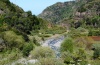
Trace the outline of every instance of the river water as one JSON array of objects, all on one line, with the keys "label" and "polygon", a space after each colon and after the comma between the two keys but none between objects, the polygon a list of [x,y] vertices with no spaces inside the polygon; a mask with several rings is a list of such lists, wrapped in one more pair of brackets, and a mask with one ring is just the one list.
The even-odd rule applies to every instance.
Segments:
[{"label": "river water", "polygon": [[[60,56],[60,48],[61,44],[65,38],[64,36],[59,36],[61,37],[53,38],[49,39],[42,42],[41,45],[44,47],[49,47],[54,50],[55,54],[56,54],[56,58],[59,58]],[[12,63],[11,65],[16,65],[16,63],[20,63],[26,65],[28,65],[28,63],[33,63],[33,64],[38,61],[36,59],[32,59],[28,60],[26,58],[22,58]]]},{"label": "river water", "polygon": [[60,36],[60,37],[47,40],[44,42],[43,42],[42,46],[46,46],[49,47],[54,50],[57,58],[61,57],[60,56],[60,48],[62,41],[63,43],[64,37],[65,36]]}]

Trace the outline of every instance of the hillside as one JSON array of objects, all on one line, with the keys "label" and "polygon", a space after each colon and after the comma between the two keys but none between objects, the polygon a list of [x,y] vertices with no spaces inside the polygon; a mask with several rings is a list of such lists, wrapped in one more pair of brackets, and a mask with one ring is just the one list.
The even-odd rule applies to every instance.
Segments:
[{"label": "hillside", "polygon": [[26,12],[20,7],[12,3],[8,0],[0,0],[0,65],[92,65],[90,64],[96,65],[100,65],[100,0],[79,0],[67,2],[61,3],[63,2],[59,2],[49,7],[43,11],[43,13],[38,16],[32,15],[31,11],[26,11]]},{"label": "hillside", "polygon": [[[100,3],[100,1],[98,0],[74,0],[76,1],[63,2],[65,3],[59,2],[53,5],[48,7],[40,14],[39,13],[39,17],[40,17],[47,20],[52,22],[55,23],[59,22],[64,19],[69,18],[76,18],[76,17],[77,15],[84,14],[82,15],[87,14],[86,12],[88,12],[88,15],[89,13],[91,17],[91,15],[94,16],[98,14],[100,14],[100,9],[99,11],[100,8],[99,7],[100,5],[97,3]],[[96,14],[92,15],[94,14],[92,13],[98,13]],[[77,17],[78,20],[80,18],[78,17]]]},{"label": "hillside", "polygon": [[[70,12],[72,12],[72,8],[71,7],[73,6],[74,2],[65,2],[65,3],[59,2],[55,4],[46,8],[41,14],[39,14],[39,17],[43,18],[43,19],[45,19],[54,23],[58,22],[58,21],[62,20],[63,18],[71,16],[73,13],[70,13]],[[69,14],[68,14],[69,13]],[[67,14],[67,15],[66,15]]]},{"label": "hillside", "polygon": [[[46,26],[46,23],[45,25],[41,23],[45,23],[47,22],[43,21],[43,19],[38,18],[34,15],[32,15],[31,11],[24,12],[24,10],[18,6],[12,3],[8,0],[0,0],[0,15],[1,21],[0,22],[2,25],[1,26],[4,24],[2,23],[7,23],[9,27],[13,27],[19,31],[27,33],[27,34],[31,31],[36,29],[40,29],[41,28],[39,27],[43,25],[44,26]],[[44,27],[41,27],[42,28]]]},{"label": "hillside", "polygon": [[[0,0],[0,52],[7,52],[8,50],[12,51],[12,49],[17,49],[21,51],[25,50],[24,49],[24,47],[28,46],[26,45],[30,46],[31,44],[31,48],[29,51],[28,49],[28,54],[30,50],[32,50],[33,46],[33,44],[37,46],[39,45],[39,44],[35,38],[32,38],[32,40],[30,40],[29,36],[32,36],[33,33],[38,33],[36,34],[40,33],[38,31],[42,29],[42,30],[46,30],[48,28],[47,26],[49,23],[50,22],[46,23],[48,22],[44,20],[35,16],[36,15],[32,15],[31,11],[29,11],[25,12],[22,8],[12,3],[8,0]],[[25,54],[26,55],[27,55],[26,51]],[[1,56],[0,58],[1,60]],[[35,41],[32,41],[33,40]]]},{"label": "hillside", "polygon": [[[76,1],[63,2],[65,3],[59,2],[53,5],[46,8],[38,17],[42,18],[51,22],[55,24],[56,23],[60,24],[62,27],[66,27],[69,31],[70,28],[76,28],[81,27],[85,28],[89,30],[91,34],[89,35],[99,35],[100,31],[99,33],[100,28],[99,30],[100,26],[100,3],[99,5],[100,1],[100,0],[74,0]],[[90,30],[93,29],[95,30]],[[95,33],[97,34],[94,34]]]},{"label": "hillside", "polygon": [[58,22],[63,19],[66,18],[73,16],[74,12],[75,12],[77,7],[80,5],[83,5],[80,3],[83,3],[83,1],[77,1],[79,2],[73,1],[68,1],[70,2],[66,2],[62,3],[64,2],[59,2],[46,8],[40,15],[39,13],[39,17],[40,17],[49,21],[50,21],[54,23]]},{"label": "hillside", "polygon": [[[44,40],[46,38],[52,36],[52,35],[57,33],[60,34],[66,31],[64,28],[54,25],[53,25],[47,21],[42,19],[43,18],[38,18],[37,16],[33,15],[32,15],[31,11],[26,11],[26,12],[20,7],[12,3],[8,0],[0,0],[0,52],[4,52],[11,51],[14,49],[17,49],[23,53],[23,56],[28,56],[30,51],[31,50],[32,50],[34,46],[39,46],[40,44],[39,42]],[[25,48],[29,48],[28,50]],[[58,29],[60,28],[61,30]],[[53,30],[52,28],[53,26]]]}]

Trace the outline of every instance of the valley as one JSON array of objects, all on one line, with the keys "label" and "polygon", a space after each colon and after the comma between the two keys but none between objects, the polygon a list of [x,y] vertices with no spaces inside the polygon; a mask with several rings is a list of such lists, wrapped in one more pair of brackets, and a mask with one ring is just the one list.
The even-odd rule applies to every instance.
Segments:
[{"label": "valley", "polygon": [[47,7],[43,12],[36,16],[37,15],[33,15],[31,11],[25,11],[19,6],[11,2],[9,1],[11,0],[0,0],[0,65],[100,65],[100,4],[100,0],[78,0],[62,2],[58,2]]}]

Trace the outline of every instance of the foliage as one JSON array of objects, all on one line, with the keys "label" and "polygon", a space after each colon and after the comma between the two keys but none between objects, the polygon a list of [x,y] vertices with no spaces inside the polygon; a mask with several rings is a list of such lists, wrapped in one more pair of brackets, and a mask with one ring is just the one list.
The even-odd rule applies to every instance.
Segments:
[{"label": "foliage", "polygon": [[34,37],[33,39],[33,43],[38,46],[40,46],[40,42],[39,44],[38,42]]},{"label": "foliage", "polygon": [[12,49],[14,47],[21,49],[22,49],[23,45],[24,45],[25,41],[21,35],[17,35],[15,32],[11,31],[6,31],[7,32],[4,32],[3,36],[5,43],[6,41],[6,46],[9,50],[9,48]]},{"label": "foliage", "polygon": [[32,65],[65,65],[62,60],[58,59],[50,58],[41,58],[38,60],[40,61]]},{"label": "foliage", "polygon": [[61,55],[61,57],[64,61],[64,63],[69,64],[71,64],[71,61],[73,61],[72,54],[69,52],[62,52]]},{"label": "foliage", "polygon": [[22,53],[17,49],[12,49],[14,50],[7,50],[7,51],[2,53],[1,55],[0,53],[0,60],[1,58],[0,63],[2,65],[9,64],[22,57]]},{"label": "foliage", "polygon": [[94,45],[93,43],[94,53],[93,55],[94,59],[95,59],[100,57],[100,44],[99,43],[95,43]]},{"label": "foliage", "polygon": [[37,59],[41,58],[54,57],[55,55],[54,56],[54,51],[51,49],[47,47],[37,47],[33,50],[32,50],[30,54],[33,56],[31,57]]},{"label": "foliage", "polygon": [[77,12],[85,12],[86,10],[86,8],[84,6],[84,4],[82,5],[80,7],[79,6],[77,10],[79,11]]},{"label": "foliage", "polygon": [[43,17],[42,18],[54,23],[57,23],[62,20],[66,18],[73,18],[73,13],[74,15],[76,11],[83,12],[87,11],[86,10],[85,6],[84,8],[84,3],[85,5],[87,1],[85,0],[86,1],[82,0],[78,0],[80,1],[73,1],[67,2],[61,3],[63,2],[58,2],[55,4],[46,8],[39,16],[39,17]]},{"label": "foliage", "polygon": [[95,60],[91,62],[91,64],[96,65],[100,65],[100,60]]},{"label": "foliage", "polygon": [[100,36],[100,30],[98,28],[97,30],[91,29],[93,30],[89,30],[88,36]]},{"label": "foliage", "polygon": [[63,43],[61,45],[61,50],[62,52],[66,51],[73,52],[73,43],[72,39],[65,39]]},{"label": "foliage", "polygon": [[[75,3],[74,1],[70,1],[72,2],[67,2],[61,3],[63,2],[58,2],[55,4],[46,8],[43,13],[40,14],[39,17],[43,17],[42,18],[54,23],[58,22],[63,19],[67,17],[69,17],[73,14],[70,12],[73,12],[73,8],[72,8]],[[46,13],[46,14],[45,15],[45,13]],[[66,14],[67,14],[67,15],[66,16]]]},{"label": "foliage", "polygon": [[24,43],[23,51],[22,51],[24,56],[28,56],[30,51],[33,50],[34,47],[32,43],[26,43],[25,45]]},{"label": "foliage", "polygon": [[24,34],[30,34],[30,31],[34,30],[35,32],[35,30],[46,29],[47,27],[47,23],[45,22],[48,22],[40,18],[37,18],[34,14],[33,16],[31,11],[24,12],[23,9],[16,5],[12,3],[8,0],[9,1],[4,0],[6,1],[1,0],[0,3],[1,7],[0,8],[1,13],[0,14],[0,26],[4,25],[2,24],[7,24],[7,25],[11,31],[12,28],[16,30],[23,35]]},{"label": "foliage", "polygon": [[[59,2],[51,6],[44,10],[42,14],[39,15],[41,18],[38,18],[38,17],[34,15],[33,16],[31,11],[24,12],[24,10],[18,6],[12,3],[8,0],[0,0],[0,35],[1,43],[3,42],[5,46],[2,52],[0,50],[0,61],[1,65],[5,65],[10,63],[22,57],[23,56],[27,56],[30,54],[31,57],[35,59],[38,59],[38,63],[37,61],[36,65],[66,65],[63,63],[70,64],[75,64],[77,65],[78,63],[81,65],[85,65],[89,62],[88,61],[92,64],[92,63],[95,65],[99,65],[100,53],[100,45],[99,43],[95,44],[93,44],[93,51],[91,50],[90,49],[93,42],[90,38],[84,37],[82,36],[87,36],[88,31],[86,30],[89,29],[89,33],[88,36],[100,36],[100,0],[79,0],[61,3],[62,2]],[[47,47],[43,47],[42,48],[38,42],[40,42],[40,40],[36,38],[35,39],[35,35],[41,37],[44,42],[45,39],[43,38],[49,37],[52,35],[57,34],[61,34],[67,31],[66,30],[64,27],[64,26],[58,25],[58,23],[62,21],[61,20],[65,21],[62,23],[67,23],[65,25],[65,27],[68,26],[70,30],[70,26],[75,28],[72,29],[71,27],[71,31],[67,34],[69,34],[68,37],[72,37],[74,39],[68,39],[70,38],[65,39],[63,43],[61,45],[61,58],[55,59],[55,54],[53,50]],[[57,24],[57,25],[52,26],[54,25],[51,23],[49,23],[52,22]],[[33,37],[32,38],[30,41],[29,36]],[[2,45],[1,45],[0,48],[4,46]],[[48,19],[46,20],[42,20],[44,19]],[[40,46],[40,47],[36,47],[39,46]],[[78,16],[77,14],[78,12]],[[77,38],[78,36],[78,40]],[[93,52],[94,50],[94,54]],[[74,41],[76,42],[73,42]],[[86,47],[88,48],[85,48]]]}]

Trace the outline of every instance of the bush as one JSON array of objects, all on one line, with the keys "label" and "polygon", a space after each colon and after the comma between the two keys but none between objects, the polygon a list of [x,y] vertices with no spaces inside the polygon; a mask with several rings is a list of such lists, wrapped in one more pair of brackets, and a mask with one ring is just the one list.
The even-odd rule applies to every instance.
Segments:
[{"label": "bush", "polygon": [[100,43],[95,43],[97,44],[93,44],[94,51],[93,58],[95,59],[100,57]]},{"label": "bush", "polygon": [[22,50],[24,56],[28,56],[30,51],[33,50],[34,47],[33,44],[29,43],[26,43],[23,48],[23,52]]},{"label": "bush", "polygon": [[61,55],[61,57],[64,61],[64,63],[68,64],[72,63],[70,62],[73,61],[72,54],[69,52],[63,52]]},{"label": "bush", "polygon": [[73,43],[72,39],[65,39],[63,43],[61,45],[61,50],[62,52],[66,51],[73,52]]},{"label": "bush", "polygon": [[25,42],[25,41],[21,35],[16,35],[16,33],[12,31],[8,31],[4,32],[3,36],[4,40],[6,43],[7,48],[11,49],[15,47],[16,48],[17,48],[21,49],[23,46]]},{"label": "bush", "polygon": [[33,65],[65,65],[62,60],[58,59],[50,58],[41,58],[38,60],[40,61]]},{"label": "bush", "polygon": [[55,56],[54,51],[48,47],[37,47],[32,51],[31,52],[32,58],[38,59],[39,58],[54,57]]},{"label": "bush", "polygon": [[100,60],[95,60],[90,63],[93,65],[100,65]]},{"label": "bush", "polygon": [[34,38],[33,37],[33,42],[35,45],[40,46],[40,45],[36,39]]},{"label": "bush", "polygon": [[20,59],[18,58],[22,58],[22,54],[18,49],[14,49],[12,50],[8,50],[0,55],[0,60],[1,58],[0,63],[0,65],[8,65],[6,64],[11,65],[10,63],[15,62],[13,61]]}]

